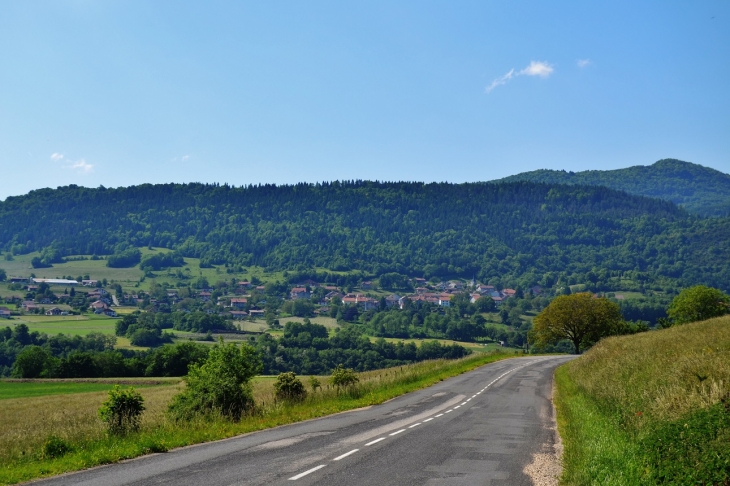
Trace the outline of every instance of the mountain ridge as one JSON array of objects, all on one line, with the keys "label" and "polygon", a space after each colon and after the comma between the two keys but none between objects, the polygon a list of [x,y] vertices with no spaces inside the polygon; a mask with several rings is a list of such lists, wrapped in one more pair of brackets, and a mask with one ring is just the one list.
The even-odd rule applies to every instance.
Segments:
[{"label": "mountain ridge", "polygon": [[658,198],[671,201],[685,208],[689,211],[704,216],[730,216],[730,175],[701,165],[674,159],[662,159],[649,166],[639,165],[621,169],[607,170],[589,170],[577,172],[567,172],[563,170],[542,169],[518,174],[489,182],[497,183],[521,181],[580,185],[603,186],[618,190],[622,190],[631,194]]},{"label": "mountain ridge", "polygon": [[256,265],[277,270],[302,270],[317,268],[346,271],[359,269],[375,276],[390,272],[427,277],[457,275],[514,285],[554,284],[557,280],[576,283],[622,275],[665,288],[701,283],[730,290],[730,218],[700,218],[669,202],[601,187],[519,182],[496,184],[344,182],[279,186],[269,184],[236,188],[217,184],[172,184],[90,189],[74,186],[39,190],[0,202],[0,250],[18,255],[38,251],[47,265],[70,255],[119,255],[131,247],[151,246],[172,249],[184,257],[200,258],[202,263],[235,268]]}]

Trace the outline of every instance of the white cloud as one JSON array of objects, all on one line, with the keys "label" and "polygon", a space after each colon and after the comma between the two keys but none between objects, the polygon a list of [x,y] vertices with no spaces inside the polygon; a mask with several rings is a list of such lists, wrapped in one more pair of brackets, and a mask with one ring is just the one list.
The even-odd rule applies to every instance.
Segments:
[{"label": "white cloud", "polygon": [[65,167],[73,170],[77,170],[83,173],[88,173],[93,172],[94,165],[87,163],[84,158],[79,160],[72,163],[73,164]]},{"label": "white cloud", "polygon": [[553,73],[554,69],[551,65],[546,62],[537,61],[533,61],[526,68],[519,72],[520,75],[539,76],[543,78],[547,77]]},{"label": "white cloud", "polygon": [[504,75],[494,80],[490,85],[485,88],[485,92],[489,93],[498,86],[503,85],[517,76],[525,75],[530,76],[537,76],[545,78],[551,75],[554,71],[553,66],[546,62],[538,61],[532,61],[528,66],[520,71],[515,73],[515,69],[512,69]]},{"label": "white cloud", "polygon": [[592,64],[592,61],[589,59],[578,59],[576,62],[578,67],[583,68],[584,68]]},{"label": "white cloud", "polygon": [[54,152],[50,157],[52,161],[59,161],[63,159],[65,155],[57,153]]},{"label": "white cloud", "polygon": [[184,155],[181,160],[184,161],[188,160],[190,157],[190,155]]}]

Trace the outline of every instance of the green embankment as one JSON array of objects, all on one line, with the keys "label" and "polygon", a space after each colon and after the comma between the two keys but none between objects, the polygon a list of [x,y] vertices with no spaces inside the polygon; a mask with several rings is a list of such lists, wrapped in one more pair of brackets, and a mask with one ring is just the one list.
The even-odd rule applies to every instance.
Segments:
[{"label": "green embankment", "polygon": [[[56,412],[49,412],[49,423],[58,420],[66,420],[57,425],[58,429],[42,427],[33,441],[27,440],[25,445],[20,446],[9,437],[7,442],[0,441],[0,484],[10,484],[114,462],[154,452],[163,452],[174,448],[228,437],[381,403],[403,394],[433,385],[437,382],[498,360],[516,356],[516,353],[475,353],[463,359],[450,361],[439,360],[383,370],[360,373],[360,384],[351,392],[338,393],[323,380],[323,389],[309,395],[302,403],[287,404],[273,402],[273,379],[260,380],[253,387],[258,409],[256,413],[237,422],[214,418],[197,420],[184,425],[168,421],[163,413],[175,390],[172,386],[143,388],[147,409],[140,432],[123,437],[110,437],[103,433],[103,429],[95,416],[96,409],[104,397],[99,395],[91,404],[91,394],[73,395],[84,399],[76,406],[87,410],[70,420],[56,417]],[[44,453],[44,441],[52,435],[58,436],[67,443],[70,451],[60,457],[50,457]],[[8,400],[19,408],[23,408],[23,402]],[[63,415],[75,415],[75,410]]]},{"label": "green embankment", "polygon": [[730,316],[719,318],[664,330],[604,340],[581,357],[559,368],[556,373],[558,426],[565,445],[562,483],[568,485],[621,485],[674,484],[730,485]]}]

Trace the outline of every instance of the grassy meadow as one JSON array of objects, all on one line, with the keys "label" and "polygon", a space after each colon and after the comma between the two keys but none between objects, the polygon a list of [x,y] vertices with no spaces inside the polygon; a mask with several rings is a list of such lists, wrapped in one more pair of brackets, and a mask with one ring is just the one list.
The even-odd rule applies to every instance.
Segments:
[{"label": "grassy meadow", "polygon": [[565,445],[563,483],[568,485],[713,484],[730,484],[730,316],[636,335],[605,339],[579,358],[559,368],[556,373],[558,424]]},{"label": "grassy meadow", "polygon": [[[380,403],[413,390],[425,387],[485,364],[517,355],[515,353],[476,353],[459,360],[436,360],[395,368],[359,373],[360,384],[353,392],[336,394],[327,377],[319,377],[323,387],[315,393],[310,392],[304,402],[291,404],[274,401],[274,377],[257,377],[252,384],[257,411],[236,423],[219,418],[202,419],[183,425],[169,421],[165,413],[171,398],[183,388],[183,383],[138,387],[145,400],[145,410],[140,431],[124,437],[108,436],[96,412],[108,394],[104,391],[82,391],[81,387],[74,393],[33,396],[30,392],[21,397],[3,399],[0,412],[0,484],[11,484],[36,478],[118,461],[152,452],[163,452],[173,448],[227,437]],[[51,436],[60,438],[71,451],[61,457],[46,457],[43,445]],[[59,386],[55,384],[22,383],[30,387]],[[308,388],[308,377],[300,377]]]}]

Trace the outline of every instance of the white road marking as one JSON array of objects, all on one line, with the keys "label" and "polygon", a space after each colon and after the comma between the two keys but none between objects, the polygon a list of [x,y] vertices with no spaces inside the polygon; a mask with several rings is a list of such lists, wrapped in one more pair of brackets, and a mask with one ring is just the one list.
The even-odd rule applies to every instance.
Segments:
[{"label": "white road marking", "polygon": [[369,446],[377,443],[386,439],[385,437],[382,437],[365,444],[365,446]]},{"label": "white road marking", "polygon": [[426,419],[422,422],[425,422],[423,423],[428,422],[434,419],[434,417],[433,417]]},{"label": "white road marking", "polygon": [[408,427],[409,428],[413,428],[419,425],[421,425],[421,423],[418,423],[414,424]]},{"label": "white road marking", "polygon": [[337,457],[332,460],[337,461],[338,461],[353,454],[358,451],[359,451],[359,449],[355,449],[353,450],[348,452]]},{"label": "white road marking", "polygon": [[451,412],[454,410],[452,409],[449,410],[445,412],[446,414]]},{"label": "white road marking", "polygon": [[466,404],[468,402],[466,401],[460,404],[460,406],[462,406]]},{"label": "white road marking", "polygon": [[389,434],[389,436],[393,436],[403,432],[407,429],[402,429],[400,430],[399,430],[395,432]]},{"label": "white road marking", "polygon": [[454,409],[457,409],[461,407],[461,405],[457,405],[459,406],[455,406]]},{"label": "white road marking", "polygon": [[434,417],[436,418],[440,417],[444,415],[443,413],[439,414]]},{"label": "white road marking", "polygon": [[291,480],[297,480],[326,466],[327,465],[320,465],[318,466],[313,468],[297,475],[290,478],[288,479]]}]

